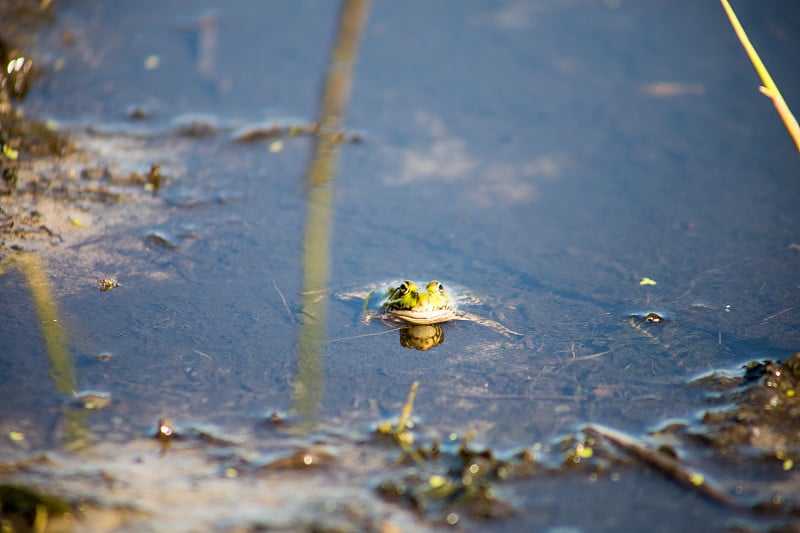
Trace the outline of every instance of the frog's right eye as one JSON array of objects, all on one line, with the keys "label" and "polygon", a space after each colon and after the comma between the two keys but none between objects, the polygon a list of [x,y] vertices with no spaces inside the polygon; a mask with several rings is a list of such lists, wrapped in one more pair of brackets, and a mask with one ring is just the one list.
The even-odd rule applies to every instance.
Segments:
[{"label": "frog's right eye", "polygon": [[398,288],[398,293],[402,296],[408,294],[409,291],[410,281],[406,281],[401,284]]}]

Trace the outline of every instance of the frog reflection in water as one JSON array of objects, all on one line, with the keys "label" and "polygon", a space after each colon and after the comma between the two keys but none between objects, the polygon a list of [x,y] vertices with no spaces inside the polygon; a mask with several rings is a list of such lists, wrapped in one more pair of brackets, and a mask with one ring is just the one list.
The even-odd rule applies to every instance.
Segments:
[{"label": "frog reflection in water", "polygon": [[399,329],[400,339],[400,344],[405,348],[426,351],[439,345],[444,341],[444,333],[441,327],[436,324],[428,324],[426,325],[409,325],[403,326]]},{"label": "frog reflection in water", "polygon": [[427,325],[456,320],[461,320],[474,322],[490,328],[507,336],[520,336],[522,335],[507,328],[501,324],[458,309],[455,299],[450,296],[440,281],[431,281],[426,285],[424,290],[419,290],[417,286],[413,281],[408,280],[403,282],[399,286],[389,288],[381,305],[380,317],[385,320],[391,320],[416,325]]}]

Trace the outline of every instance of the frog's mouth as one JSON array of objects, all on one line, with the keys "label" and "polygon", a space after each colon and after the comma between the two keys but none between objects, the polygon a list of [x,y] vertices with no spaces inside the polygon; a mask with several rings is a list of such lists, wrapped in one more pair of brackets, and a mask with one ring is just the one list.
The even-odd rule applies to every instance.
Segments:
[{"label": "frog's mouth", "polygon": [[421,310],[409,309],[393,309],[387,314],[389,318],[417,325],[423,325],[432,324],[449,321],[453,318],[453,310],[448,305],[440,308],[429,308]]}]

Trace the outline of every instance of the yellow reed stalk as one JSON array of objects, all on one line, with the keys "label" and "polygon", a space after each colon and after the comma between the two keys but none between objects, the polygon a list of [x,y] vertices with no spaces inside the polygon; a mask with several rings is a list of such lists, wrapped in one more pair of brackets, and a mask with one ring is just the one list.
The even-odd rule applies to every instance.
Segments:
[{"label": "yellow reed stalk", "polygon": [[779,90],[746,34],[735,13],[727,0],[720,0],[733,27],[736,34],[746,51],[757,72],[762,80],[763,86],[759,88],[760,92],[771,99],[779,115],[783,121],[798,150],[800,153],[800,126],[783,98]]}]

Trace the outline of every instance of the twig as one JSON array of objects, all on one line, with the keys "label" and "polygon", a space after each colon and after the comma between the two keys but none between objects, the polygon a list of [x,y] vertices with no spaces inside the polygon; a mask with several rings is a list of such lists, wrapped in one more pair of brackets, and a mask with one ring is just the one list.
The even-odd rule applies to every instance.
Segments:
[{"label": "twig", "polygon": [[794,309],[794,307],[789,307],[783,309],[768,316],[761,320],[762,325],[763,324],[770,320],[779,316]]},{"label": "twig", "polygon": [[413,410],[414,401],[419,385],[419,381],[414,381],[410,387],[407,400],[402,409],[400,417],[396,429],[397,433],[401,433],[405,430]]},{"label": "twig", "polygon": [[274,280],[272,282],[275,289],[278,294],[285,309],[291,321],[295,323],[295,319],[289,307],[286,299],[282,292],[279,288]]},{"label": "twig", "polygon": [[666,454],[658,451],[653,451],[643,446],[627,435],[608,428],[592,424],[584,427],[584,432],[588,435],[601,438],[626,451],[641,461],[656,469],[677,482],[711,499],[732,507],[739,508],[744,507],[723,490],[705,478],[702,474],[690,470],[678,460],[672,458]]}]

